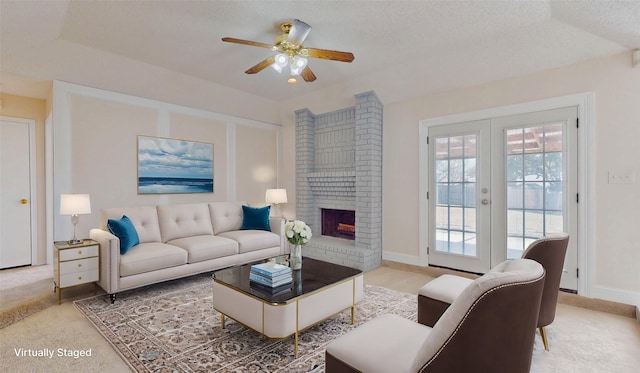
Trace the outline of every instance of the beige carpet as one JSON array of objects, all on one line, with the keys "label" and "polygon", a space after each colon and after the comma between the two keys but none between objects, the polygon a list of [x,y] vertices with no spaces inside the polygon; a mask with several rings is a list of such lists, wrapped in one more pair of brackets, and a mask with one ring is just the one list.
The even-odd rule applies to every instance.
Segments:
[{"label": "beige carpet", "polygon": [[605,313],[567,305],[559,304],[557,309],[555,322],[546,328],[549,340],[550,352],[545,351],[540,335],[536,335],[531,373],[605,373],[635,373],[640,372],[640,327],[635,319]]},{"label": "beige carpet", "polygon": [[[26,267],[4,270],[0,271],[0,329],[4,328],[35,313],[47,308],[57,303],[57,296],[53,292],[52,266],[44,265],[42,266]],[[23,276],[28,276],[29,281],[24,280]]]}]

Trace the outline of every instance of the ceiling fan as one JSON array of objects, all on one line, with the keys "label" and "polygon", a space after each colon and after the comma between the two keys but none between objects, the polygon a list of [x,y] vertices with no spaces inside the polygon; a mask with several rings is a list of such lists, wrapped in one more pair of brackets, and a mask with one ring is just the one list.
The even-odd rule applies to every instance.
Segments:
[{"label": "ceiling fan", "polygon": [[352,62],[355,56],[349,52],[345,52],[312,48],[304,48],[303,43],[311,30],[311,26],[300,20],[294,18],[293,22],[285,22],[280,25],[280,29],[283,33],[276,37],[274,45],[228,37],[222,38],[222,41],[259,47],[270,49],[278,53],[267,58],[245,71],[246,74],[255,74],[270,66],[272,66],[276,71],[281,72],[288,64],[292,77],[288,81],[292,83],[296,83],[295,76],[300,75],[307,82],[312,82],[316,80],[316,76],[312,71],[307,64],[307,57],[331,60],[345,62]]}]

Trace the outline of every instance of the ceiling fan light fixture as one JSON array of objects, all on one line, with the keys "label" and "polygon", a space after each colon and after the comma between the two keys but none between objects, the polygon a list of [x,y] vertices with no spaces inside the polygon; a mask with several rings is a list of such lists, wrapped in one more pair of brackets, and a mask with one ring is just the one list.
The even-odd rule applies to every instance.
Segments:
[{"label": "ceiling fan light fixture", "polygon": [[288,63],[288,56],[282,53],[279,53],[274,56],[274,61],[271,65],[271,67],[279,73],[281,73],[283,69]]},{"label": "ceiling fan light fixture", "polygon": [[283,69],[281,66],[276,63],[274,63],[270,66],[279,73],[281,73]]},{"label": "ceiling fan light fixture", "polygon": [[307,58],[313,58],[351,63],[355,58],[353,53],[325,49],[309,48],[304,47],[303,43],[311,30],[311,26],[302,21],[296,19],[291,22],[282,23],[280,26],[282,33],[277,36],[273,45],[254,41],[239,39],[231,37],[223,37],[221,41],[232,43],[264,48],[276,53],[259,62],[245,71],[246,74],[256,74],[271,66],[280,74],[288,64],[291,77],[288,83],[296,83],[298,75],[306,82],[315,82],[316,76],[307,64]]},{"label": "ceiling fan light fixture", "polygon": [[299,56],[295,56],[291,61],[290,65],[290,69],[291,75],[300,75],[304,69],[307,65],[308,62],[306,58]]},{"label": "ceiling fan light fixture", "polygon": [[283,53],[277,53],[275,57],[275,62],[274,64],[279,66],[282,68],[286,66],[288,62],[288,56]]}]

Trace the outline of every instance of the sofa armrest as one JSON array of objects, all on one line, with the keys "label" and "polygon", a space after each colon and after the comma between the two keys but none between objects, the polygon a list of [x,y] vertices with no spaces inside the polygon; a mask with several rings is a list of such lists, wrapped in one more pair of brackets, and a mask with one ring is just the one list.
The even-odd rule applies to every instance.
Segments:
[{"label": "sofa armrest", "polygon": [[119,277],[120,243],[118,237],[107,231],[98,228],[90,229],[90,238],[98,242],[100,250],[100,277],[98,283],[107,293],[114,294],[118,292],[119,288]]},{"label": "sofa armrest", "polygon": [[270,227],[272,232],[278,234],[280,237],[280,253],[283,254],[285,253],[285,247],[286,241],[285,237],[284,232],[285,219],[278,217],[270,217]]},{"label": "sofa armrest", "polygon": [[285,221],[283,218],[279,217],[270,217],[269,220],[271,231],[278,234],[281,236],[285,235],[284,234],[284,229]]}]

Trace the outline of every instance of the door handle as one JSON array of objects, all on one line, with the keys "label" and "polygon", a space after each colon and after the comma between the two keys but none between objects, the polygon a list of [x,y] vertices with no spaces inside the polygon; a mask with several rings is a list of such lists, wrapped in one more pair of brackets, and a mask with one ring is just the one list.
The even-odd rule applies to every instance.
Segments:
[{"label": "door handle", "polygon": [[485,198],[486,199],[482,199],[481,202],[483,205],[487,205],[489,204],[489,200]]},{"label": "door handle", "polygon": [[23,198],[23,199],[20,200],[20,203],[23,204],[27,204],[28,202],[28,200]]}]

